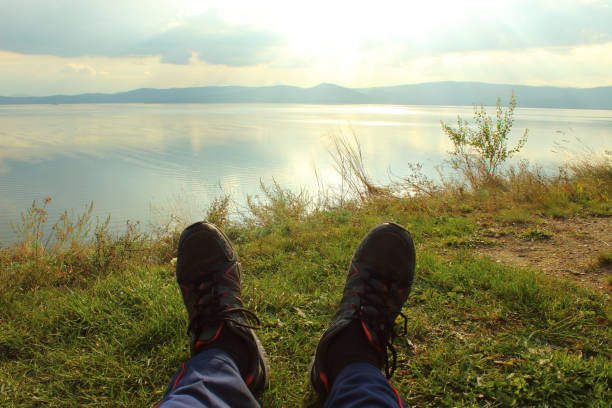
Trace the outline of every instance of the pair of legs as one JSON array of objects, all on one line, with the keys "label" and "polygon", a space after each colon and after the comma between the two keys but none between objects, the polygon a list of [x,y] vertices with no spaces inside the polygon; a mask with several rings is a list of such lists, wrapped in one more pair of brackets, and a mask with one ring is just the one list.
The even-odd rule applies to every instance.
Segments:
[{"label": "pair of legs", "polygon": [[[258,407],[256,397],[268,387],[269,367],[264,350],[253,330],[261,326],[256,315],[243,307],[240,299],[241,283],[240,264],[228,238],[213,225],[200,222],[186,228],[179,240],[176,271],[177,279],[189,317],[189,331],[191,335],[191,359],[182,365],[172,379],[158,407]],[[350,265],[342,299],[328,328],[319,341],[310,371],[310,379],[314,388],[325,400],[325,407],[393,407],[402,406],[401,398],[388,381],[395,369],[396,357],[391,341],[395,335],[394,322],[408,296],[414,275],[415,251],[411,235],[397,224],[381,224],[369,232],[356,250]]]}]

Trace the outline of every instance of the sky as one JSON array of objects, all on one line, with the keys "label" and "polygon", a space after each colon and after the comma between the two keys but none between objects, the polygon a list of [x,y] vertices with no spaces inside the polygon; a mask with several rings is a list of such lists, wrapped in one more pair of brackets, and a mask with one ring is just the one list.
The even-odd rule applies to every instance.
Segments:
[{"label": "sky", "polygon": [[363,87],[408,84],[436,81],[476,81],[493,83],[585,87],[612,85],[612,0],[475,0],[377,1],[311,0],[307,1],[269,0],[245,1],[229,0],[0,0],[0,95],[31,95],[74,94],[90,92],[116,92],[145,87],[158,88],[222,85],[264,86],[281,84],[308,87],[324,82],[350,87]]}]

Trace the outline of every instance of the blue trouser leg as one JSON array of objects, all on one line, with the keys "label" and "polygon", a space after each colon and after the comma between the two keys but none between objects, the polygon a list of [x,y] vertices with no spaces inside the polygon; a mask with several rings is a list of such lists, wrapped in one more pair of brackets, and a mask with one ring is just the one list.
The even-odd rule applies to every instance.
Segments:
[{"label": "blue trouser leg", "polygon": [[210,349],[199,353],[182,365],[172,379],[164,395],[162,402],[158,404],[156,408],[231,407],[259,407],[258,403],[241,377],[237,366],[228,354],[218,349]]},{"label": "blue trouser leg", "polygon": [[[162,402],[158,404],[156,408],[219,407],[259,407],[258,403],[239,374],[239,370],[229,355],[218,349],[209,349],[195,356],[182,365],[172,379],[164,395]],[[363,408],[398,407],[403,406],[397,393],[382,374],[378,368],[366,363],[353,363],[344,368],[339,374],[335,380],[330,393],[323,408],[340,407],[344,408],[357,407]]]},{"label": "blue trouser leg", "polygon": [[368,363],[352,363],[342,369],[334,381],[329,395],[324,405],[324,408],[340,407],[345,408],[356,407],[363,408],[404,407],[398,394],[378,368]]}]

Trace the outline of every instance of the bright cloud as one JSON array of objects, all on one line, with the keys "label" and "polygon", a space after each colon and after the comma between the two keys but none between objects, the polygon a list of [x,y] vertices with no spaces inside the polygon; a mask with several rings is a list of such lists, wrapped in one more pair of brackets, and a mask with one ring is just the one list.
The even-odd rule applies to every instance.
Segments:
[{"label": "bright cloud", "polygon": [[141,87],[169,87],[230,84],[251,85],[287,84],[308,86],[323,82],[334,82],[348,86],[367,86],[422,82],[436,80],[465,80],[489,82],[583,86],[612,85],[610,54],[612,41],[612,8],[607,0],[544,0],[536,2],[523,0],[498,0],[402,2],[381,0],[375,3],[312,0],[308,2],[221,0],[203,2],[195,0],[87,0],[4,0],[0,5],[0,94],[33,94],[96,92],[111,92]]},{"label": "bright cloud", "polygon": [[79,64],[73,63],[71,63],[66,66],[65,71],[65,72],[72,73],[83,74],[88,75],[95,76],[97,75],[97,71],[95,69],[88,65]]}]

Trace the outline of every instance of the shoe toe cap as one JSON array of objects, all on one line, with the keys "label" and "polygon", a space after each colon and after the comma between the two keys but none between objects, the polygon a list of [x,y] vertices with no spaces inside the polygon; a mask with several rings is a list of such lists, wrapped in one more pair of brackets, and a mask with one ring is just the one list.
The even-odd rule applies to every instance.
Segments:
[{"label": "shoe toe cap", "polygon": [[188,275],[192,274],[191,268],[202,266],[212,266],[226,263],[236,261],[237,258],[228,240],[214,225],[201,222],[193,224],[185,229],[181,235],[178,246],[177,267],[177,277],[181,280],[188,279]]},{"label": "shoe toe cap", "polygon": [[357,264],[368,265],[378,273],[386,275],[394,280],[399,280],[401,286],[408,284],[412,281],[415,265],[415,250],[412,238],[408,232],[399,225],[387,223],[380,225],[372,230],[364,239],[355,254],[353,262]]}]

